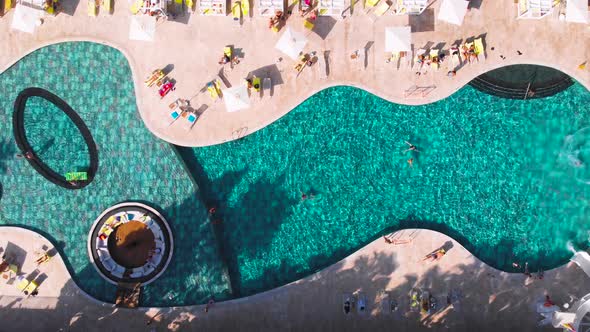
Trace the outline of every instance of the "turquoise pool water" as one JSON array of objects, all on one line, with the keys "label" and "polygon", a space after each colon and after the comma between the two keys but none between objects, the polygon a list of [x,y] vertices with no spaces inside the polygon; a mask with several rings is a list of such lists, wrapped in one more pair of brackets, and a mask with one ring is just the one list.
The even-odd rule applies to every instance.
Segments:
[{"label": "turquoise pool water", "polygon": [[[571,256],[565,245],[568,240],[587,248],[590,187],[590,131],[590,124],[590,93],[578,84],[551,98],[526,101],[507,100],[484,94],[468,86],[443,101],[419,107],[392,104],[361,90],[349,87],[337,87],[325,90],[311,97],[283,118],[262,130],[237,141],[209,147],[193,149],[193,153],[213,182],[214,190],[222,202],[222,211],[226,216],[227,243],[233,246],[234,258],[243,295],[292,281],[336,261],[385,232],[411,227],[436,229],[454,237],[482,260],[500,269],[511,270],[511,262],[528,262],[532,269],[556,267]],[[406,152],[406,140],[416,145],[419,152]],[[301,192],[315,195],[314,199],[301,200]],[[406,162],[413,157],[413,168]]]},{"label": "turquoise pool water", "polygon": [[[41,232],[57,244],[78,284],[91,295],[110,302],[114,301],[115,287],[103,281],[90,263],[86,249],[88,233],[93,222],[103,210],[116,203],[129,200],[144,201],[158,208],[170,221],[175,241],[174,255],[167,270],[160,279],[145,288],[143,303],[149,305],[166,305],[206,302],[212,294],[220,299],[227,298],[229,291],[228,281],[223,272],[223,266],[217,255],[216,245],[207,220],[206,210],[196,197],[194,188],[170,145],[154,137],[144,126],[138,115],[130,69],[124,56],[115,49],[92,43],[66,43],[43,48],[31,54],[0,75],[0,84],[4,91],[0,99],[0,180],[3,190],[0,202],[0,224],[19,225]],[[16,158],[17,149],[12,132],[12,115],[14,99],[21,90],[32,86],[44,88],[56,94],[70,105],[86,123],[96,142],[99,154],[99,169],[93,182],[82,190],[67,190],[52,184],[35,171],[25,160]],[[88,151],[81,136],[67,116],[51,103],[37,97],[29,99],[25,113],[25,127],[28,139],[44,162],[60,173],[89,165]]]},{"label": "turquoise pool water", "polygon": [[[225,231],[221,240],[230,254],[229,268],[233,285],[243,296],[276,287],[309,274],[336,261],[384,233],[407,227],[422,227],[440,230],[454,237],[488,264],[510,271],[512,261],[529,262],[532,269],[555,267],[570,257],[565,245],[569,239],[581,247],[588,247],[587,202],[590,192],[590,121],[590,93],[578,84],[548,99],[521,101],[499,99],[466,87],[444,101],[416,107],[391,104],[364,91],[348,87],[329,88],[313,96],[277,122],[238,141],[211,147],[181,150],[184,155],[200,165],[191,171],[210,185],[207,200],[219,201],[218,212],[223,215]],[[175,241],[174,255],[166,273],[146,288],[142,304],[163,306],[204,303],[211,295],[218,299],[230,298],[230,285],[205,208],[171,146],[153,137],[138,117],[129,66],[119,51],[93,43],[64,43],[35,51],[0,76],[5,93],[0,99],[0,177],[3,193],[0,202],[0,224],[21,225],[41,232],[57,244],[78,284],[93,296],[112,302],[115,288],[101,279],[90,264],[86,250],[87,234],[94,219],[106,208],[121,201],[138,200],[158,207],[171,223]],[[12,104],[22,88],[38,86],[56,93],[76,110],[90,129],[99,149],[99,170],[93,183],[81,190],[67,190],[49,183],[22,159],[18,159],[11,126]],[[47,164],[60,172],[89,163],[86,148],[69,119],[44,101],[32,100],[25,121],[28,138]],[[415,144],[420,152],[404,152],[406,140]],[[302,201],[301,191],[314,198]]]}]

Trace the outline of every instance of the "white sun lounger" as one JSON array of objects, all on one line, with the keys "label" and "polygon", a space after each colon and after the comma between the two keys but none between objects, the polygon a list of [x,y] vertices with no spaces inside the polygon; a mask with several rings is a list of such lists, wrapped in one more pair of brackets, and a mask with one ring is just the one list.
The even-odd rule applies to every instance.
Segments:
[{"label": "white sun lounger", "polygon": [[577,251],[570,260],[571,261],[575,263],[589,276],[590,276],[590,256],[587,252],[583,251]]},{"label": "white sun lounger", "polygon": [[358,313],[361,314],[366,314],[367,310],[368,312],[367,305],[367,299],[364,293],[360,292],[358,295],[357,308]]},{"label": "white sun lounger", "polygon": [[320,16],[334,16],[341,17],[343,12],[345,8],[345,0],[320,0],[318,7],[318,11]]},{"label": "white sun lounger", "polygon": [[285,11],[284,6],[284,1],[282,0],[259,0],[258,2],[259,14],[262,16],[271,16],[275,15],[276,11],[282,11],[284,16]]},{"label": "white sun lounger", "polygon": [[185,128],[188,132],[189,131],[193,128],[199,116],[195,113],[197,112],[189,112],[187,116],[186,115]]},{"label": "white sun lounger", "polygon": [[268,78],[264,78],[262,84],[262,96],[265,97],[270,97],[271,95],[272,83],[271,78],[267,77]]},{"label": "white sun lounger", "polygon": [[107,248],[106,247],[102,247],[97,249],[97,254],[100,260],[102,261],[108,258],[110,258],[110,255]]}]

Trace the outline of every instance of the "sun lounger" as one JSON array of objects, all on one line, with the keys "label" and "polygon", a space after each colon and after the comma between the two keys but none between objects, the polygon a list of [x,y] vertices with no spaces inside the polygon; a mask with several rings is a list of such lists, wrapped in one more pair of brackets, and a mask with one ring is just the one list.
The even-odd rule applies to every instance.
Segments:
[{"label": "sun lounger", "polygon": [[[199,3],[199,12],[201,15],[212,16],[226,16],[226,2],[217,0],[200,0]],[[188,7],[188,2],[187,5]]]},{"label": "sun lounger", "polygon": [[370,18],[374,21],[378,18],[382,16],[384,13],[388,11],[391,6],[391,2],[389,1],[383,1],[379,3],[379,4],[373,11],[370,16]]},{"label": "sun lounger", "polygon": [[[481,38],[478,38],[473,41],[473,42],[475,49],[475,53],[477,57],[478,61],[482,58],[485,60],[485,56],[483,43]],[[481,58],[480,56],[481,54]]]},{"label": "sun lounger", "polygon": [[17,289],[21,291],[21,292],[25,290],[28,286],[30,282],[30,281],[23,276],[18,276],[17,279],[18,281],[16,285]]},{"label": "sun lounger", "polygon": [[220,84],[219,80],[215,79],[213,81],[208,83],[207,85],[207,89],[212,99],[215,101],[220,98],[221,98],[221,93]]},{"label": "sun lounger", "polygon": [[112,0],[101,0],[101,5],[100,3],[102,10],[100,11],[103,11],[107,13],[112,14]]},{"label": "sun lounger", "polygon": [[421,56],[425,55],[426,51],[425,49],[419,49],[416,53],[414,59],[413,69],[418,71],[421,70],[424,61],[422,60],[420,60],[420,55]]},{"label": "sun lounger", "polygon": [[272,83],[271,78],[264,78],[263,81],[263,97],[270,97],[272,87]]},{"label": "sun lounger", "polygon": [[168,126],[172,125],[175,121],[182,117],[186,113],[186,109],[182,109],[184,110],[174,110],[169,113],[168,121],[167,124]]},{"label": "sun lounger", "polygon": [[304,24],[304,28],[306,28],[308,30],[312,31],[315,25],[311,22],[306,19],[303,24]]},{"label": "sun lounger", "polygon": [[29,295],[36,291],[38,287],[39,286],[35,280],[34,280],[30,282],[24,290],[24,293]]},{"label": "sun lounger", "polygon": [[283,0],[259,0],[258,2],[259,14],[262,16],[273,16],[278,11],[285,12]]},{"label": "sun lounger", "polygon": [[131,5],[130,10],[133,15],[137,14],[143,6],[144,2],[144,0],[137,0]]},{"label": "sun lounger", "polygon": [[164,242],[161,240],[157,239],[156,238],[155,243],[156,248],[164,248]]},{"label": "sun lounger", "polygon": [[364,314],[368,311],[367,308],[367,299],[364,293],[360,292],[358,295],[357,310],[359,314]]},{"label": "sun lounger", "polygon": [[456,46],[454,46],[450,48],[450,55],[452,67],[451,70],[453,70],[459,66],[460,66],[461,62],[460,61],[460,51],[458,47]]},{"label": "sun lounger", "polygon": [[344,293],[342,296],[342,305],[343,311],[345,315],[349,315],[352,311],[355,303],[355,299],[353,295],[349,293]]},{"label": "sun lounger", "polygon": [[365,0],[364,7],[367,14],[378,4],[380,0]]},{"label": "sun lounger", "polygon": [[187,130],[191,130],[194,126],[199,116],[193,111],[189,112],[188,112],[186,117],[185,128]]},{"label": "sun lounger", "polygon": [[96,0],[87,0],[87,3],[88,15],[94,17],[97,15],[97,5]]},{"label": "sun lounger", "polygon": [[248,0],[241,0],[241,5],[242,17],[249,17],[250,1]]},{"label": "sun lounger", "polygon": [[331,16],[342,17],[342,14],[345,8],[345,0],[319,0],[318,11],[320,16]]},{"label": "sun lounger", "polygon": [[241,13],[242,15],[241,7],[241,3],[238,1],[236,1],[232,3],[231,11],[232,13],[233,21],[238,25],[242,24],[241,23]]},{"label": "sun lounger", "polygon": [[432,49],[431,51],[430,49],[430,54],[431,64],[431,68],[438,70],[440,66],[439,63],[440,60],[439,55],[439,50],[437,49]]}]

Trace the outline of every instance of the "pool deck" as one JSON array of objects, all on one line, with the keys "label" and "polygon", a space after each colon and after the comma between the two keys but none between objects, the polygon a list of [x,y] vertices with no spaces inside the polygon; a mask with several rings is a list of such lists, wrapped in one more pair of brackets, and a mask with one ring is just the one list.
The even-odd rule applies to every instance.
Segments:
[{"label": "pool deck", "polygon": [[[305,68],[298,78],[293,68],[295,63],[273,47],[285,28],[278,35],[267,28],[268,18],[258,16],[256,6],[251,11],[254,15],[239,26],[230,17],[207,17],[196,15],[179,16],[176,22],[158,22],[155,42],[129,41],[128,36],[130,18],[128,1],[116,1],[114,15],[99,14],[95,19],[87,16],[85,2],[68,2],[63,3],[65,13],[45,19],[45,23],[32,35],[10,30],[14,9],[0,19],[0,73],[31,51],[48,44],[71,40],[92,40],[117,47],[127,56],[132,68],[139,111],[147,127],[157,136],[172,143],[185,146],[206,146],[240,138],[264,127],[287,113],[305,99],[326,87],[343,84],[357,86],[396,103],[411,104],[425,104],[447,97],[482,73],[506,65],[524,63],[545,65],[556,68],[570,75],[586,87],[590,87],[590,65],[584,70],[577,69],[578,65],[590,60],[590,29],[587,25],[558,21],[558,13],[566,10],[556,7],[553,13],[542,19],[516,19],[517,5],[511,0],[479,1],[481,7],[471,9],[460,27],[436,20],[441,1],[436,1],[421,16],[391,15],[391,10],[374,22],[366,15],[362,2],[355,4],[352,15],[342,19],[320,17],[316,23],[319,34],[303,29],[303,20],[295,10],[285,24],[297,31],[305,31],[309,39],[305,52],[329,52],[329,77],[321,79],[319,64]],[[457,40],[480,36],[484,39],[486,60],[459,68],[455,78],[448,78],[450,59],[443,62],[440,70],[417,76],[415,70],[403,69],[397,70],[393,64],[385,62],[384,41],[384,27],[412,25],[413,50],[443,43],[446,50]],[[214,78],[223,66],[217,64],[225,45],[233,45],[243,59],[233,70],[227,64],[223,74],[234,87],[251,72],[272,77],[273,95],[260,98],[251,95],[252,108],[234,113],[227,113],[223,101],[213,102],[204,89],[205,84]],[[177,98],[190,99],[194,108],[206,109],[189,132],[178,122],[168,126],[168,105]],[[151,71],[169,65],[174,66],[170,76],[177,81],[177,89],[161,100],[156,89],[144,87],[143,81]],[[407,95],[406,91],[414,86],[434,88],[425,95],[418,93]],[[354,50],[367,50],[363,59],[351,60],[350,55]]]},{"label": "pool deck", "polygon": [[[399,240],[412,239],[411,244],[397,245],[387,244],[380,238],[341,261],[313,275],[276,289],[245,298],[214,304],[206,314],[204,305],[168,308],[118,309],[90,298],[73,283],[61,258],[57,256],[46,265],[47,280],[39,287],[39,296],[26,298],[12,286],[0,283],[0,315],[3,319],[3,326],[10,326],[12,331],[147,331],[151,329],[177,331],[200,330],[209,331],[365,331],[370,329],[387,330],[394,324],[397,331],[443,330],[462,331],[539,331],[536,322],[541,318],[535,311],[536,304],[547,294],[560,306],[583,296],[590,288],[590,279],[576,266],[566,265],[546,272],[543,280],[526,278],[523,274],[511,274],[498,271],[481,262],[455,241],[440,233],[426,230],[405,230],[397,233]],[[21,270],[28,274],[34,267],[31,243],[49,243],[33,232],[13,227],[0,227],[0,238],[6,238],[29,253]],[[409,309],[409,293],[414,286],[427,290],[438,300],[438,309],[435,313],[423,316]],[[361,315],[355,311],[347,316],[342,312],[343,293],[365,293],[367,300],[367,312]],[[399,304],[399,311],[392,313],[383,309],[380,291],[387,291]],[[447,254],[437,262],[423,262],[423,256],[441,246],[448,246]],[[452,306],[447,306],[446,297],[450,289],[455,295]],[[547,331],[556,331],[548,326]]]}]

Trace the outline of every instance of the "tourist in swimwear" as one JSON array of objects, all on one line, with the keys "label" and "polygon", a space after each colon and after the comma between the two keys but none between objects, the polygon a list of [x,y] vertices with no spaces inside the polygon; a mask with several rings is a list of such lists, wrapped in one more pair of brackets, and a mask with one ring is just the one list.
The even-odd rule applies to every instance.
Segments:
[{"label": "tourist in swimwear", "polygon": [[205,309],[206,314],[209,310],[214,304],[215,303],[213,299],[210,299],[207,304],[205,308]]},{"label": "tourist in swimwear", "polygon": [[392,244],[392,240],[391,240],[386,236],[384,235],[383,237],[386,243],[388,244]]},{"label": "tourist in swimwear", "polygon": [[418,151],[416,146],[407,141],[404,142],[410,147],[408,149],[404,150],[404,153],[410,151],[420,152]]},{"label": "tourist in swimwear", "polygon": [[408,163],[411,168],[413,168],[413,164],[414,160],[415,159],[411,158],[407,160]]}]

